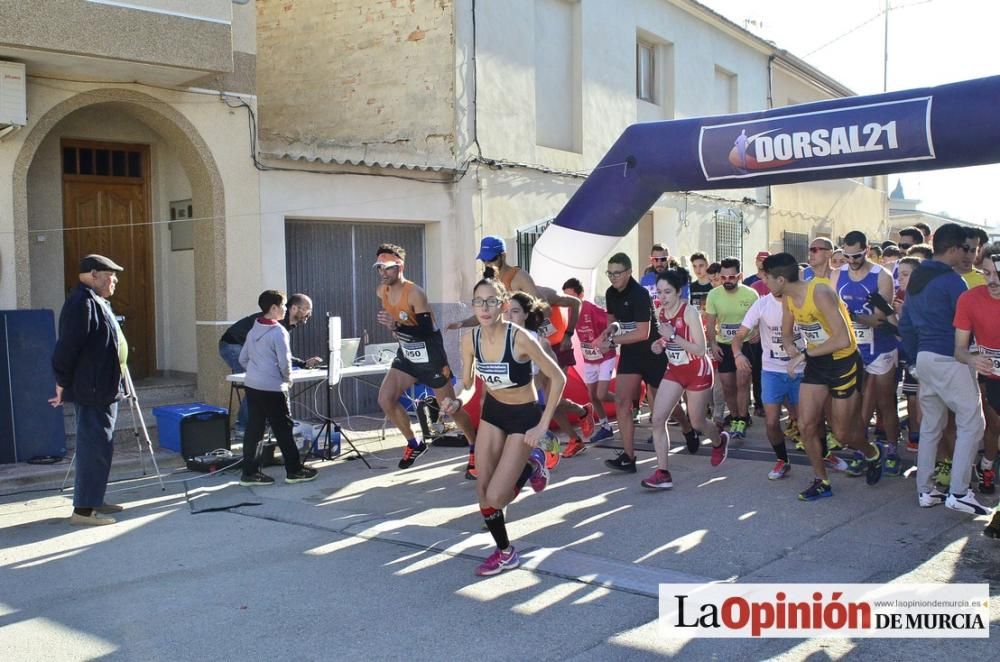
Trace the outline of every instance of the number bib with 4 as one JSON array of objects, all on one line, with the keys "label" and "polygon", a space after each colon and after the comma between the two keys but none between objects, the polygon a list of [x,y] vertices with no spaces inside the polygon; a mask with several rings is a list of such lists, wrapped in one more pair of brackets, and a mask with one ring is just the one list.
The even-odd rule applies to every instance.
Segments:
[{"label": "number bib with 4", "polygon": [[490,390],[500,390],[514,386],[509,373],[509,364],[502,362],[498,363],[476,363],[476,371],[486,386]]},{"label": "number bib with 4", "polygon": [[603,359],[603,355],[597,347],[589,343],[581,343],[581,347],[582,353],[585,359],[594,361]]},{"label": "number bib with 4", "polygon": [[680,366],[689,364],[690,360],[688,353],[676,344],[668,343],[665,347],[665,351],[669,365]]}]

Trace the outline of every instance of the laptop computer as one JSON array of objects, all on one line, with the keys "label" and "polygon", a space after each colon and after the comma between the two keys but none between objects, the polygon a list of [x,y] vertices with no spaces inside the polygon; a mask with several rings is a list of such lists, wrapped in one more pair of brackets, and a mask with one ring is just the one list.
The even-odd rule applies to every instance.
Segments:
[{"label": "laptop computer", "polygon": [[341,342],[341,351],[340,355],[341,361],[341,367],[349,367],[354,365],[360,342],[360,338],[344,338]]}]

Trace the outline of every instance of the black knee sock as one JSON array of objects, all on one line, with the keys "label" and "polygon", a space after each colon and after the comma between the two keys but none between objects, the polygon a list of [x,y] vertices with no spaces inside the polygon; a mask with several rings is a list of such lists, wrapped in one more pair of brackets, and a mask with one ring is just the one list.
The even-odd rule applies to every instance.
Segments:
[{"label": "black knee sock", "polygon": [[824,434],[820,436],[821,457],[825,458],[830,452],[827,444],[826,435]]},{"label": "black knee sock", "polygon": [[498,549],[503,550],[507,549],[510,545],[509,539],[502,510],[491,508],[481,508],[481,512],[484,518],[486,525],[494,540]]},{"label": "black knee sock", "polygon": [[772,447],[776,455],[777,459],[781,460],[787,463],[788,461],[788,456],[786,446],[783,439],[778,445],[773,445]]},{"label": "black knee sock", "polygon": [[519,493],[535,471],[535,465],[529,461],[525,466],[515,484],[516,488],[515,493]]}]

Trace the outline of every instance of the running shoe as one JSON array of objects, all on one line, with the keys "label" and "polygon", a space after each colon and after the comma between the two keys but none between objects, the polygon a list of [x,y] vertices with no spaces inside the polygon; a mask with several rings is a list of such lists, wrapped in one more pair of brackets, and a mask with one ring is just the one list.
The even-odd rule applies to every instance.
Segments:
[{"label": "running shoe", "polygon": [[832,488],[829,481],[825,481],[819,478],[815,478],[809,487],[798,495],[799,499],[805,501],[814,501],[821,498],[833,496]]},{"label": "running shoe", "polygon": [[980,466],[979,471],[979,492],[983,494],[993,494],[995,491],[995,469],[982,469]]},{"label": "running shoe", "polygon": [[918,495],[918,505],[923,508],[928,508],[945,503],[947,496],[946,494],[934,488],[932,488],[930,492],[923,492]]},{"label": "running shoe", "polygon": [[795,449],[802,452],[806,452],[805,444],[803,439],[800,436],[795,439]]},{"label": "running shoe", "polygon": [[561,455],[564,458],[570,458],[583,452],[587,449],[586,445],[580,440],[576,438],[572,438],[567,444]]},{"label": "running shoe", "polygon": [[412,466],[417,459],[425,453],[430,447],[422,441],[418,447],[405,446],[403,456],[398,464],[398,469],[406,469]]},{"label": "running shoe", "polygon": [[783,432],[786,437],[795,441],[801,443],[801,435],[796,420],[790,419]]},{"label": "running shoe", "polygon": [[839,472],[846,472],[849,467],[848,463],[832,452],[829,452],[825,458],[824,456],[824,463],[828,469]]},{"label": "running shoe", "polygon": [[730,426],[730,435],[733,440],[741,440],[745,438],[745,433],[747,426],[745,421],[738,419],[733,419],[733,420]]},{"label": "running shoe", "polygon": [[529,457],[529,462],[534,465],[535,469],[529,478],[529,482],[534,492],[538,493],[544,490],[549,480],[550,475],[546,463],[545,453],[537,448],[533,449]]},{"label": "running shoe", "polygon": [[996,510],[990,522],[983,530],[982,535],[989,538],[996,539],[1000,539],[1000,510]]},{"label": "running shoe", "polygon": [[768,480],[778,480],[784,478],[790,471],[790,465],[788,462],[779,459],[777,461],[772,469],[768,474]]},{"label": "running shoe", "polygon": [[544,451],[545,459],[545,465],[548,470],[553,470],[558,464],[561,458],[561,453],[553,453],[549,451]]},{"label": "running shoe", "polygon": [[721,443],[717,446],[712,445],[711,458],[711,465],[714,467],[718,467],[727,459],[728,453],[728,446],[730,439],[730,434],[726,432],[721,432]]},{"label": "running shoe", "polygon": [[517,568],[519,565],[519,557],[515,549],[512,545],[508,552],[504,553],[501,549],[497,549],[481,564],[475,570],[476,575],[481,576],[491,576],[496,575],[506,570]]},{"label": "running shoe", "polygon": [[600,442],[614,437],[614,433],[610,426],[600,425],[596,430],[592,436],[589,439],[587,443],[592,444]]},{"label": "running shoe", "polygon": [[935,473],[934,478],[935,482],[944,487],[950,486],[951,472],[952,464],[951,460],[944,460],[938,462],[935,467]]},{"label": "running shoe", "polygon": [[664,490],[671,489],[673,485],[670,471],[657,468],[649,477],[641,481],[641,486],[651,489],[659,489]]},{"label": "running shoe", "polygon": [[297,471],[286,476],[285,483],[299,483],[312,481],[316,478],[318,473],[317,470],[312,468],[303,466]]},{"label": "running shoe", "polygon": [[693,429],[684,434],[687,449],[690,454],[696,454],[700,447],[699,433]]},{"label": "running shoe", "polygon": [[988,508],[979,503],[975,498],[974,492],[970,489],[963,495],[949,494],[945,502],[946,508],[960,512],[977,515],[986,515],[990,512]]},{"label": "running shoe", "polygon": [[465,480],[477,480],[477,472],[475,464],[475,454],[470,452],[468,463],[465,470]]},{"label": "running shoe", "polygon": [[832,432],[828,432],[826,436],[827,447],[829,451],[838,450],[844,448],[840,441],[836,438]]},{"label": "running shoe", "polygon": [[855,451],[850,461],[846,470],[847,475],[853,477],[857,477],[865,473],[867,460],[864,454],[860,451]]},{"label": "running shoe", "polygon": [[558,438],[553,432],[547,431],[541,446],[544,451],[545,457],[545,465],[550,471],[558,465],[561,455],[562,448]]},{"label": "running shoe", "polygon": [[593,416],[593,404],[589,402],[583,405],[585,411],[580,420],[580,430],[583,437],[588,439],[594,432],[595,426]]},{"label": "running shoe", "polygon": [[902,468],[900,459],[897,454],[891,453],[886,456],[884,464],[884,472],[888,475],[893,476],[897,476],[901,475],[901,470]]},{"label": "running shoe", "polygon": [[245,474],[241,475],[240,484],[242,486],[250,487],[257,486],[265,486],[274,484],[275,480],[271,477],[258,470],[255,474],[249,475]]},{"label": "running shoe", "polygon": [[618,453],[614,459],[605,460],[605,465],[610,468],[627,473],[636,473],[636,462],[635,458],[631,458],[623,451]]},{"label": "running shoe", "polygon": [[915,453],[918,451],[919,445],[919,433],[909,433],[908,436],[907,447],[906,445],[908,451]]},{"label": "running shoe", "polygon": [[882,476],[884,467],[883,465],[885,456],[885,446],[880,442],[875,443],[877,451],[876,459],[866,459],[866,467],[865,471],[866,477],[866,484],[873,485],[879,482]]}]

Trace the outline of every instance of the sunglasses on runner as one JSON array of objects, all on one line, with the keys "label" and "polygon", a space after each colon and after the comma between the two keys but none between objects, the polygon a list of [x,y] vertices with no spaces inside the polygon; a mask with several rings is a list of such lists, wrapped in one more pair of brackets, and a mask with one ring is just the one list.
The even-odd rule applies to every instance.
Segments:
[{"label": "sunglasses on runner", "polygon": [[818,246],[813,246],[808,249],[810,253],[817,253],[823,251],[829,251],[833,249],[831,248],[824,247]]},{"label": "sunglasses on runner", "polygon": [[738,274],[736,275],[720,275],[720,278],[725,281],[737,281],[739,280],[739,276]]},{"label": "sunglasses on runner", "polygon": [[853,260],[866,257],[868,253],[867,249],[866,249],[856,253],[850,253],[844,252],[843,256],[848,259]]},{"label": "sunglasses on runner", "polygon": [[971,246],[967,244],[963,244],[957,247],[961,248],[965,253],[969,253],[973,250]]},{"label": "sunglasses on runner", "polygon": [[900,243],[898,246],[899,249],[904,252],[911,248],[914,244],[904,243]]},{"label": "sunglasses on runner", "polygon": [[668,261],[669,257],[650,257],[651,262],[663,262]]}]

